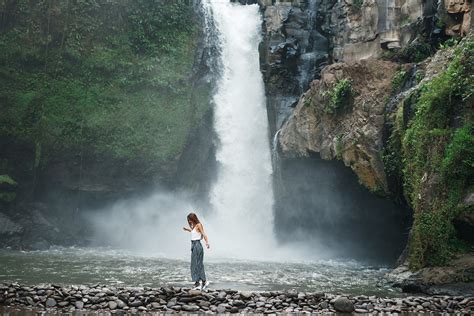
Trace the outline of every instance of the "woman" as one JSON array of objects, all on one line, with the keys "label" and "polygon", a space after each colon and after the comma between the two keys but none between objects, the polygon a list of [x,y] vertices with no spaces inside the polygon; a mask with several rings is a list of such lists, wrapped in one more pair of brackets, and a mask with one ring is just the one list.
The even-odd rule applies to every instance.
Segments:
[{"label": "woman", "polygon": [[191,213],[187,215],[187,220],[190,228],[183,227],[184,230],[191,233],[191,271],[192,281],[195,282],[195,290],[207,290],[209,283],[206,279],[203,262],[204,253],[203,248],[201,244],[201,239],[205,239],[206,246],[209,250],[210,245],[209,244],[207,235],[205,234],[203,226],[195,213]]}]

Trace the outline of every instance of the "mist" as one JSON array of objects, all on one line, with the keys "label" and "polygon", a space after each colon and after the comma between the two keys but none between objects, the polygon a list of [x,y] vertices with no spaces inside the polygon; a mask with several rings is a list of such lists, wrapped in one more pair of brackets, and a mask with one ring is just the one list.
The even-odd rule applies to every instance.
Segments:
[{"label": "mist", "polygon": [[212,259],[227,258],[253,260],[289,261],[324,260],[338,258],[345,260],[354,258],[370,262],[393,264],[406,241],[404,216],[406,210],[370,193],[358,183],[354,174],[340,163],[323,161],[318,158],[273,161],[275,174],[272,169],[272,157],[269,139],[264,85],[259,66],[258,46],[261,40],[262,19],[257,5],[242,5],[209,0],[202,2],[207,25],[214,28],[213,36],[209,35],[208,42],[218,48],[219,54],[213,63],[220,65],[221,70],[216,79],[216,88],[213,98],[217,170],[215,180],[206,196],[199,198],[207,202],[201,204],[191,192],[157,190],[149,196],[118,202],[105,209],[93,213],[90,219],[94,228],[94,239],[97,244],[126,249],[152,256],[183,258],[189,257],[189,235],[181,228],[187,225],[186,214],[196,211],[210,239],[211,248],[205,256]]},{"label": "mist", "polygon": [[324,161],[316,155],[309,158],[283,160],[277,177],[276,188],[275,227],[279,241],[284,244],[298,241],[307,244],[317,242],[324,248],[332,250],[332,255],[338,258],[358,259],[365,262],[389,265],[393,265],[403,250],[408,238],[408,234],[411,224],[409,209],[370,192],[359,183],[355,174],[341,162],[335,161]]}]

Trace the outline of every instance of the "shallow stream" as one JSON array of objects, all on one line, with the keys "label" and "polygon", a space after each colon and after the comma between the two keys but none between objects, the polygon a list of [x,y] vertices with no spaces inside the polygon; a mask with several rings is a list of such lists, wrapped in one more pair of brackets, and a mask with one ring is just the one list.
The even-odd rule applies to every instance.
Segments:
[{"label": "shallow stream", "polygon": [[[0,282],[16,282],[28,285],[47,283],[63,285],[82,284],[90,285],[99,283],[107,286],[142,287],[178,286],[187,287],[191,286],[189,262],[189,258],[181,258],[175,259],[159,257],[152,257],[134,253],[101,248],[58,248],[45,251],[33,251],[29,252],[0,250]],[[262,291],[293,290],[311,292],[322,292],[387,296],[400,296],[399,291],[391,287],[383,278],[388,268],[366,266],[353,262],[321,261],[293,262],[270,262],[212,258],[205,261],[206,272],[212,287],[222,289],[229,288],[239,290]]]}]

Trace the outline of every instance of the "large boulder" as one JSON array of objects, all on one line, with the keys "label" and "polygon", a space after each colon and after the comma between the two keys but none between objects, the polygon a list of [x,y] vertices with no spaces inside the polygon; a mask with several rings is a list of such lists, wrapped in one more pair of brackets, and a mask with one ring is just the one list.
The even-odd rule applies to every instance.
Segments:
[{"label": "large boulder", "polygon": [[336,299],[333,304],[334,308],[337,312],[344,313],[352,313],[353,309],[354,311],[354,306],[351,300],[345,297],[340,297]]}]

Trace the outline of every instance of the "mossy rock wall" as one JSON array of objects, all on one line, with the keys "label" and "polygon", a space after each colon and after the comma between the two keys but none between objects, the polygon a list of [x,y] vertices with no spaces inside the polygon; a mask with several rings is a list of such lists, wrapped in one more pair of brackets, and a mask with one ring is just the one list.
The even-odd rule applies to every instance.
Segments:
[{"label": "mossy rock wall", "polygon": [[409,246],[408,264],[414,270],[427,266],[447,265],[459,252],[469,251],[469,245],[458,238],[453,222],[462,210],[472,212],[472,206],[465,210],[462,198],[473,191],[474,167],[474,122],[473,118],[474,94],[474,82],[472,74],[474,73],[474,42],[472,38],[467,38],[454,48],[447,68],[438,75],[421,83],[418,88],[409,93],[400,105],[395,116],[394,127],[387,145],[384,160],[386,170],[389,175],[399,177],[403,185],[403,193],[415,213]]},{"label": "mossy rock wall", "polygon": [[128,191],[141,186],[172,183],[182,155],[195,132],[208,123],[210,86],[203,78],[196,54],[202,32],[200,19],[190,1],[139,0],[111,1],[92,0],[64,1],[47,0],[37,1],[0,1],[0,119],[0,173],[11,174],[25,191],[34,192],[43,184],[57,183],[73,190],[90,190]]}]

